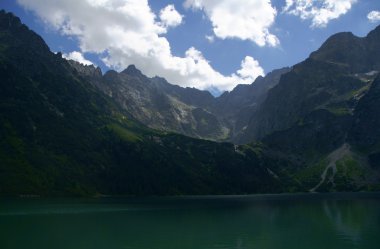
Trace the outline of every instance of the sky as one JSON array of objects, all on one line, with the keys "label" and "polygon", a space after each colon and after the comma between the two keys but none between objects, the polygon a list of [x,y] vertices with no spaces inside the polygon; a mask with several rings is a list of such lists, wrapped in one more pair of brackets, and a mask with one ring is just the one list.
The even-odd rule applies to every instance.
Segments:
[{"label": "sky", "polygon": [[133,64],[149,77],[159,76],[167,79],[170,83],[186,87],[193,87],[203,90],[208,90],[216,96],[224,91],[230,91],[238,84],[251,84],[258,76],[266,74],[276,69],[296,64],[307,58],[311,52],[317,50],[328,37],[335,33],[349,31],[358,36],[364,36],[380,23],[380,0],[48,0],[0,0],[0,8],[12,12],[34,31],[42,36],[53,52],[61,52],[65,58],[100,67],[104,73],[111,69],[122,72],[128,65]]}]

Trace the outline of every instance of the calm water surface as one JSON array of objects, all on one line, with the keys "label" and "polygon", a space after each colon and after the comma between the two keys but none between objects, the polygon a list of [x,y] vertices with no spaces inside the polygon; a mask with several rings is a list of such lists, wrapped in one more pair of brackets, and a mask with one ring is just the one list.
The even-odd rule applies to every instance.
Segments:
[{"label": "calm water surface", "polygon": [[380,193],[363,194],[289,195],[209,197],[157,198],[49,199],[0,199],[0,249],[24,249],[28,248],[45,249],[242,249],[348,249],[353,248],[380,249]]}]

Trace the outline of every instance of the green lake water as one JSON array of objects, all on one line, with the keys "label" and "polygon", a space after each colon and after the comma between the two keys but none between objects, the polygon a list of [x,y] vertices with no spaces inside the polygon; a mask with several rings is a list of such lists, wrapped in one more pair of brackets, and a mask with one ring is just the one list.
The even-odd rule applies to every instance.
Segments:
[{"label": "green lake water", "polygon": [[297,195],[276,195],[197,197],[129,198],[71,199],[0,199],[0,249],[175,249],[298,249],[348,249],[353,248],[380,249],[380,193],[360,193],[358,194],[319,194]]}]

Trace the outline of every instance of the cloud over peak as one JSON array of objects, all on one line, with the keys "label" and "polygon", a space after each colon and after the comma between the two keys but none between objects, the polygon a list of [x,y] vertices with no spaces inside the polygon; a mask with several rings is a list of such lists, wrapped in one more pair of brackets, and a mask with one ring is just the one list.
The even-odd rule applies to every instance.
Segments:
[{"label": "cloud over peak", "polygon": [[62,54],[62,57],[68,60],[73,60],[85,65],[94,65],[94,63],[84,58],[83,54],[77,51],[74,51],[67,54]]}]

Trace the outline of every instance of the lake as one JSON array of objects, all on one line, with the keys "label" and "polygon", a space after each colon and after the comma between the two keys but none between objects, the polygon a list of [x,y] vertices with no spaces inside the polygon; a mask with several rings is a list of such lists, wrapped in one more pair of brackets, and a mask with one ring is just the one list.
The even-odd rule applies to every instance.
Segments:
[{"label": "lake", "polygon": [[353,248],[378,249],[380,245],[380,193],[358,193],[356,194],[313,194],[234,196],[177,197],[147,198],[110,198],[86,199],[0,199],[0,249],[24,249],[28,248],[45,249],[242,249],[348,249]]}]

